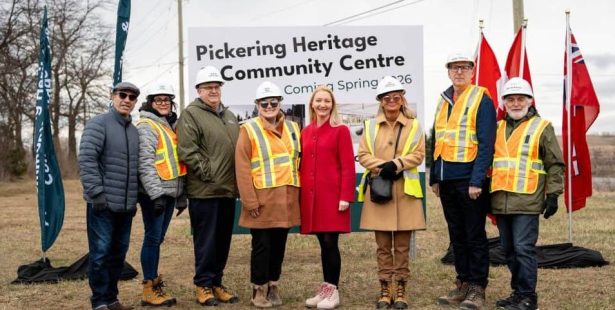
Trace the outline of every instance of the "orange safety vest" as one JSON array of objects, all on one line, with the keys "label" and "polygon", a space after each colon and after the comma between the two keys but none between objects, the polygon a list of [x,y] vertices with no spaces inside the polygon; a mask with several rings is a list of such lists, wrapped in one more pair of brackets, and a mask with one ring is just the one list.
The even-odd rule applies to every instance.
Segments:
[{"label": "orange safety vest", "polygon": [[459,97],[453,106],[452,111],[449,118],[449,104],[444,98],[440,97],[437,107],[435,118],[435,138],[434,159],[440,157],[444,160],[451,162],[463,162],[465,163],[474,161],[477,155],[478,147],[478,142],[476,134],[476,120],[478,108],[486,89],[479,86],[469,85]]},{"label": "orange safety vest", "polygon": [[151,119],[143,118],[138,123],[144,122],[148,124],[158,132],[158,141],[156,149],[155,167],[159,177],[163,180],[172,180],[184,175],[186,175],[187,169],[185,164],[179,160],[177,152],[177,137],[175,132],[167,126],[163,126]]},{"label": "orange safety vest", "polygon": [[246,129],[252,146],[251,169],[251,174],[255,188],[260,189],[278,187],[288,185],[299,187],[300,183],[298,174],[300,145],[300,131],[297,123],[291,121],[285,120],[281,137],[271,132],[264,129],[263,120],[260,117],[250,120],[242,125]]},{"label": "orange safety vest", "polygon": [[534,116],[514,129],[509,138],[506,138],[506,120],[499,121],[497,131],[493,164],[493,173],[491,181],[491,192],[501,190],[524,194],[531,194],[536,191],[540,174],[545,174],[544,166],[539,153],[539,141],[543,131],[550,122]]}]

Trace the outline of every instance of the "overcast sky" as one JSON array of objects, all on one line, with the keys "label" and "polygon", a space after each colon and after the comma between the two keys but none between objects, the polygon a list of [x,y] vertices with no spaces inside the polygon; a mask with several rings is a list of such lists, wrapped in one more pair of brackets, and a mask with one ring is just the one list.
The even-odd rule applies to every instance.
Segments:
[{"label": "overcast sky", "polygon": [[[565,9],[571,9],[571,27],[583,54],[601,105],[601,113],[591,129],[590,133],[615,132],[615,27],[612,22],[615,15],[615,0],[532,0],[525,2],[525,15],[528,21],[526,46],[538,108],[542,116],[552,121],[558,134],[561,132],[562,80],[565,31]],[[478,39],[478,19],[485,19],[485,34],[497,57],[501,68],[505,63],[507,54],[514,37],[511,0],[406,0],[347,21],[335,23],[331,27],[338,25],[424,25],[424,69],[425,127],[431,127],[437,95],[450,85],[444,66],[447,54],[456,50],[474,52]],[[184,21],[184,40],[187,41],[187,29],[191,27],[280,26],[321,26],[395,2],[395,0],[372,0],[368,1],[348,0],[262,0],[258,1],[240,0],[216,1],[183,1]],[[124,59],[124,80],[131,81],[146,90],[155,80],[166,79],[178,86],[177,9],[175,0],[132,0],[131,24]],[[186,104],[197,96],[193,87],[186,87]],[[109,17],[109,24],[114,24],[115,7]],[[188,53],[184,45],[184,57]]]}]

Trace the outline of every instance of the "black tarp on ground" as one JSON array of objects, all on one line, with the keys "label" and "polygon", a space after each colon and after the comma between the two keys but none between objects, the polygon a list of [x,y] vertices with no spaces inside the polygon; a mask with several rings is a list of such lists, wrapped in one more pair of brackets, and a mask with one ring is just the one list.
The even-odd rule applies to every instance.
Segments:
[{"label": "black tarp on ground", "polygon": [[[538,268],[570,268],[599,267],[610,264],[605,260],[600,252],[582,247],[574,246],[570,243],[561,243],[563,244],[544,245],[536,247]],[[498,236],[488,239],[489,247],[490,264],[495,266],[506,264],[506,258]],[[441,259],[442,263],[451,265],[454,264],[454,256],[452,246],[449,246],[446,254]]]},{"label": "black tarp on ground", "polygon": [[[18,277],[11,284],[25,284],[46,282],[49,283],[57,282],[61,280],[79,280],[87,278],[89,255],[87,254],[68,267],[52,267],[50,261],[41,259],[33,263],[25,265],[19,266],[17,271]],[[129,264],[125,262],[120,279],[121,280],[127,280],[135,278],[139,273]]]}]

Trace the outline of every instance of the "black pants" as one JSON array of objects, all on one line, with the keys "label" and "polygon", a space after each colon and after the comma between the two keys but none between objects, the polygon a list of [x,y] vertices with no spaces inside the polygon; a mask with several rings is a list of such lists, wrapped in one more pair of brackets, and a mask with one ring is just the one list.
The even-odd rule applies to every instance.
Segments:
[{"label": "black pants", "polygon": [[285,253],[285,249],[289,228],[270,228],[268,229],[251,229],[252,241],[251,264],[251,274],[250,278],[252,283],[258,285],[262,285],[272,281],[278,281],[281,274],[281,268]]},{"label": "black pants", "polygon": [[486,287],[488,282],[489,260],[488,242],[486,236],[485,228],[486,214],[490,204],[490,198],[487,180],[481,194],[475,201],[469,198],[469,180],[439,182],[440,197],[448,227],[450,242],[452,243],[455,260],[455,269],[459,280],[476,284]]},{"label": "black pants", "polygon": [[235,198],[213,198],[211,199],[190,199],[189,209],[191,225],[193,230],[193,236],[195,259],[195,274],[193,281],[195,285],[206,287],[218,286],[222,284],[223,271],[226,265],[230,249],[235,210]]},{"label": "black pants", "polygon": [[321,252],[321,260],[323,271],[323,277],[325,282],[338,286],[341,268],[341,258],[338,243],[339,237],[339,233],[335,232],[328,232],[324,233],[317,233],[316,235],[320,244]]}]

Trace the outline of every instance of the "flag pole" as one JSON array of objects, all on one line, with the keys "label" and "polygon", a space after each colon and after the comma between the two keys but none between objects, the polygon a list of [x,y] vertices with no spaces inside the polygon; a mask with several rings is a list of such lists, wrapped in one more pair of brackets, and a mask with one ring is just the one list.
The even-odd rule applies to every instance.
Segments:
[{"label": "flag pole", "polygon": [[527,23],[528,19],[526,17],[523,21],[521,29],[522,33],[521,44],[520,58],[519,77],[523,78],[524,76],[524,71],[525,53],[525,49],[526,31]]},{"label": "flag pole", "polygon": [[484,19],[479,19],[479,33],[480,33],[479,37],[479,41],[477,50],[477,54],[476,58],[477,60],[476,67],[476,71],[475,69],[476,74],[475,85],[479,85],[480,71],[481,54],[483,34],[483,27],[484,29],[483,23]]},{"label": "flag pole", "polygon": [[568,214],[569,229],[568,234],[568,240],[571,244],[573,241],[572,200],[572,161],[571,120],[571,113],[575,113],[570,109],[572,108],[571,101],[571,85],[572,67],[571,38],[569,20],[570,14],[570,10],[565,10],[566,18],[566,73],[565,77],[566,93],[565,109],[567,110],[567,146],[566,150],[567,162],[566,171],[568,178],[566,186],[567,186],[568,206],[567,204]]}]

